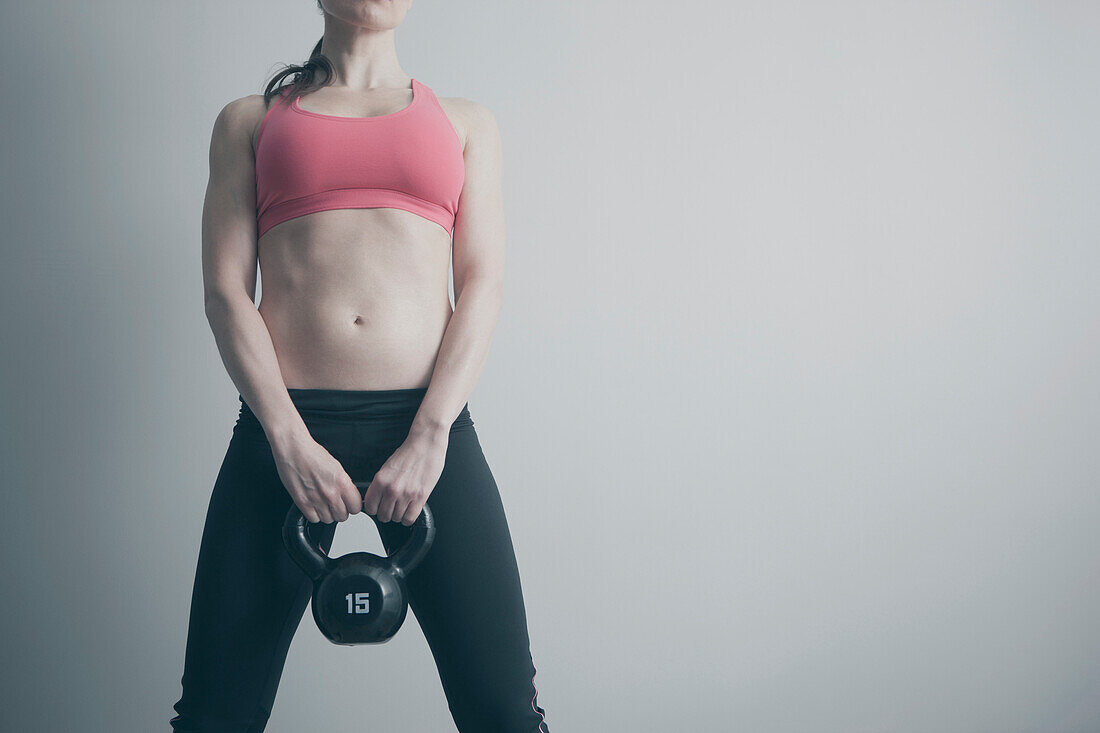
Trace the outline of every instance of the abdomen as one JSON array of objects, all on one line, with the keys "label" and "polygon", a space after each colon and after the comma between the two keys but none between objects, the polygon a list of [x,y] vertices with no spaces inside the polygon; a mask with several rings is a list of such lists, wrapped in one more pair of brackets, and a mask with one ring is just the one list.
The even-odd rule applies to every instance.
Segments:
[{"label": "abdomen", "polygon": [[391,209],[348,209],[319,212],[279,224],[262,237],[259,244],[261,282],[260,312],[271,335],[286,387],[348,389],[395,389],[427,386],[452,309],[447,295],[451,237],[437,225],[406,211]]}]

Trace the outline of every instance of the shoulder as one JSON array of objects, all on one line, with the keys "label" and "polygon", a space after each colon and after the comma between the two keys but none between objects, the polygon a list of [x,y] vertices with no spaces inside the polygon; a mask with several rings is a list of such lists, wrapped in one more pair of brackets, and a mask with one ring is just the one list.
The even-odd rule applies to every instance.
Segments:
[{"label": "shoulder", "polygon": [[499,127],[495,116],[490,109],[479,103],[464,97],[437,97],[441,106],[452,122],[460,132],[464,144],[474,140],[480,140],[491,139],[499,137]]},{"label": "shoulder", "polygon": [[[254,141],[255,133],[269,108],[262,94],[251,94],[246,96],[230,101],[221,108],[214,122],[214,136],[229,139],[236,139]],[[273,99],[271,103],[275,103],[278,99]]]},{"label": "shoulder", "polygon": [[253,122],[257,123],[262,119],[268,108],[262,94],[251,94],[246,96],[230,101],[222,107],[216,119],[216,124],[229,128],[238,128],[247,126]]}]

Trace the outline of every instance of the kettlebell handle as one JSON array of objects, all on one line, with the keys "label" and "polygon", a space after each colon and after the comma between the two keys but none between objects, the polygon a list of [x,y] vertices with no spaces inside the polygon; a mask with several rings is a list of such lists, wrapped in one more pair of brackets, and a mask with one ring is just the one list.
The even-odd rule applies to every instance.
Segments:
[{"label": "kettlebell handle", "polygon": [[[317,545],[310,541],[307,532],[308,521],[293,502],[285,518],[282,532],[284,543],[292,558],[312,580],[317,580],[328,571],[332,561]],[[429,508],[426,504],[412,526],[410,536],[401,548],[389,557],[394,573],[402,578],[420,563],[430,547],[435,535],[435,524]],[[367,484],[355,483],[358,487],[365,488]],[[377,517],[371,516],[377,524]]]}]

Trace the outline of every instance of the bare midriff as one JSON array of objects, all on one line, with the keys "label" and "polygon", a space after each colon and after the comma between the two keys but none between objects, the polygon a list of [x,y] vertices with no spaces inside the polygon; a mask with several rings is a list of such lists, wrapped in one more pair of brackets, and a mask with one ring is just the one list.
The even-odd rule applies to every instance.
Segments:
[{"label": "bare midriff", "polygon": [[370,390],[427,387],[452,310],[448,293],[451,236],[440,225],[403,210],[389,208],[328,210],[309,214],[275,225],[258,240],[258,251],[261,282],[259,311],[270,333],[286,387],[311,388]]}]

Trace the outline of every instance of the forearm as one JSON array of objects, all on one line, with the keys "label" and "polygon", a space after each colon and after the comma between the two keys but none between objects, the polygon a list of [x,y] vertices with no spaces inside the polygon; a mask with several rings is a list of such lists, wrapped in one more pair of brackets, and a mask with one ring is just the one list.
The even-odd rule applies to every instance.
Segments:
[{"label": "forearm", "polygon": [[446,432],[457,417],[473,390],[487,361],[493,334],[500,312],[502,300],[500,283],[493,279],[486,278],[465,283],[456,301],[455,308],[444,334],[428,388],[412,424],[410,436],[431,438]]},{"label": "forearm", "polygon": [[249,407],[257,417],[272,444],[276,445],[309,434],[305,424],[290,398],[281,374],[273,344],[268,329],[251,298],[243,292],[239,295],[213,297],[207,300],[206,313],[223,363],[232,381]]}]

